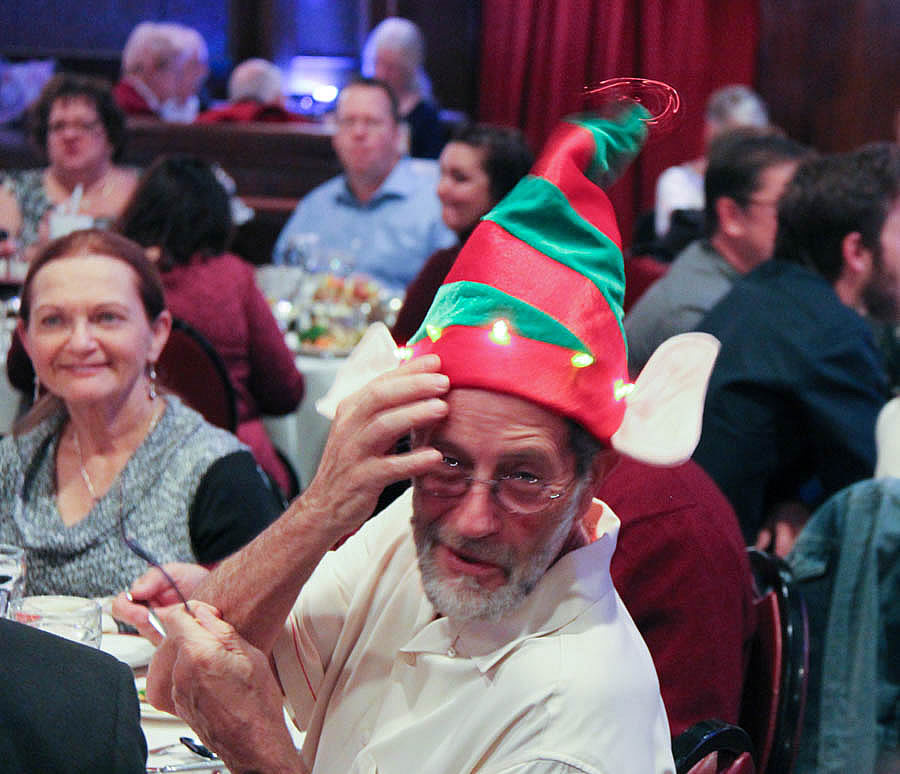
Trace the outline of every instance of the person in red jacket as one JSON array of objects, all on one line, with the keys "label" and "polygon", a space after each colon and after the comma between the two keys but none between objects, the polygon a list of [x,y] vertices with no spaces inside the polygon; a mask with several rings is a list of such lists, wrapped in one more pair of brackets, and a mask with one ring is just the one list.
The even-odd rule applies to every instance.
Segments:
[{"label": "person in red jacket", "polygon": [[174,317],[185,320],[204,335],[223,358],[236,393],[238,413],[237,436],[250,447],[259,463],[286,494],[292,489],[290,472],[278,455],[262,423],[262,414],[281,415],[295,410],[304,394],[304,381],[266,300],[255,283],[253,266],[226,251],[231,231],[230,199],[208,163],[189,156],[172,156],[159,158],[145,173],[119,224],[122,233],[147,248],[157,259],[162,275],[167,304]]},{"label": "person in red jacket", "polygon": [[123,50],[122,59],[122,77],[114,88],[113,93],[118,105],[127,115],[158,118],[175,122],[191,122],[200,110],[198,94],[209,72],[207,46],[201,35],[195,29],[176,23],[141,22],[132,30]]},{"label": "person in red jacket", "polygon": [[303,116],[289,111],[285,105],[282,73],[276,65],[264,59],[254,58],[243,61],[233,70],[228,83],[228,103],[199,113],[196,123],[232,123],[255,122],[280,123],[301,122],[308,120]]},{"label": "person in red jacket", "polygon": [[618,544],[610,565],[613,582],[649,648],[656,669],[673,738],[698,721],[714,718],[738,723],[743,682],[745,647],[755,631],[756,622],[753,604],[753,581],[744,541],[733,508],[704,471],[692,460],[675,467],[656,467],[622,456],[594,494],[616,512],[621,522]]}]

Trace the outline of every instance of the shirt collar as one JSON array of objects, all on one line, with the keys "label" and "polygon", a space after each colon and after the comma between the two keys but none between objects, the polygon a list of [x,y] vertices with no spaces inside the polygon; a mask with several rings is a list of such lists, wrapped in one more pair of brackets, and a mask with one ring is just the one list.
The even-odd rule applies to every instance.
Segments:
[{"label": "shirt collar", "polygon": [[[406,198],[412,195],[415,191],[411,177],[408,172],[406,159],[399,159],[388,175],[370,199],[364,206],[369,206],[382,200],[390,198]],[[343,185],[338,189],[337,199],[345,203],[362,204],[351,190],[345,174],[343,176]]]},{"label": "shirt collar", "polygon": [[613,590],[609,569],[617,538],[620,522],[613,512],[605,503],[595,499],[591,508],[593,517],[599,512],[593,543],[568,553],[551,566],[519,608],[498,621],[459,621],[444,617],[431,622],[399,650],[410,653],[423,652],[442,653],[452,649],[473,661],[484,674],[524,641],[549,634],[567,625]]},{"label": "shirt collar", "polygon": [[157,114],[160,111],[161,103],[157,96],[148,85],[135,75],[129,75],[124,78],[145,101],[150,109]]}]

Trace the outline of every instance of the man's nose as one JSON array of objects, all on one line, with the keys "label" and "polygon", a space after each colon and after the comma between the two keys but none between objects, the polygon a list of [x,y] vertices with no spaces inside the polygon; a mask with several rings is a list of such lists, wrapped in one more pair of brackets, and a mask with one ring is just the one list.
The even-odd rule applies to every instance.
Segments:
[{"label": "man's nose", "polygon": [[471,482],[469,487],[453,509],[451,515],[456,532],[462,536],[472,538],[479,538],[495,534],[500,530],[501,520],[491,492],[492,482],[487,482],[475,480]]}]

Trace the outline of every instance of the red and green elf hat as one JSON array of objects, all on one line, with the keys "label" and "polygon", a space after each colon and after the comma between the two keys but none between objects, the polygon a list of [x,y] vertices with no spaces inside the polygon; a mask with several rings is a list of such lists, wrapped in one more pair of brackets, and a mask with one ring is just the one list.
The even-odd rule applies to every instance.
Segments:
[{"label": "red and green elf hat", "polygon": [[569,118],[556,129],[529,175],[483,218],[464,245],[421,326],[408,343],[413,356],[436,352],[453,387],[480,388],[519,396],[574,419],[600,439],[607,442],[622,424],[629,387],[623,319],[624,269],[621,241],[612,204],[599,185],[608,183],[636,155],[646,135],[644,120],[650,114],[636,105],[615,120],[586,117]]}]

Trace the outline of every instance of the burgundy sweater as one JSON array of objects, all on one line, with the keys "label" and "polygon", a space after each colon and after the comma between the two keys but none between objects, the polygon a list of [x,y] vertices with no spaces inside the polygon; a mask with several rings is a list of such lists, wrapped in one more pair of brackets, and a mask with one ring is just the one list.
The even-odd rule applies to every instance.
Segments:
[{"label": "burgundy sweater", "polygon": [[610,567],[613,582],[649,648],[656,668],[673,737],[700,720],[715,718],[738,723],[746,647],[756,628],[752,578],[744,541],[733,509],[706,473],[692,461],[673,468],[656,468],[623,457],[595,494],[608,504],[621,520],[620,534]]}]

